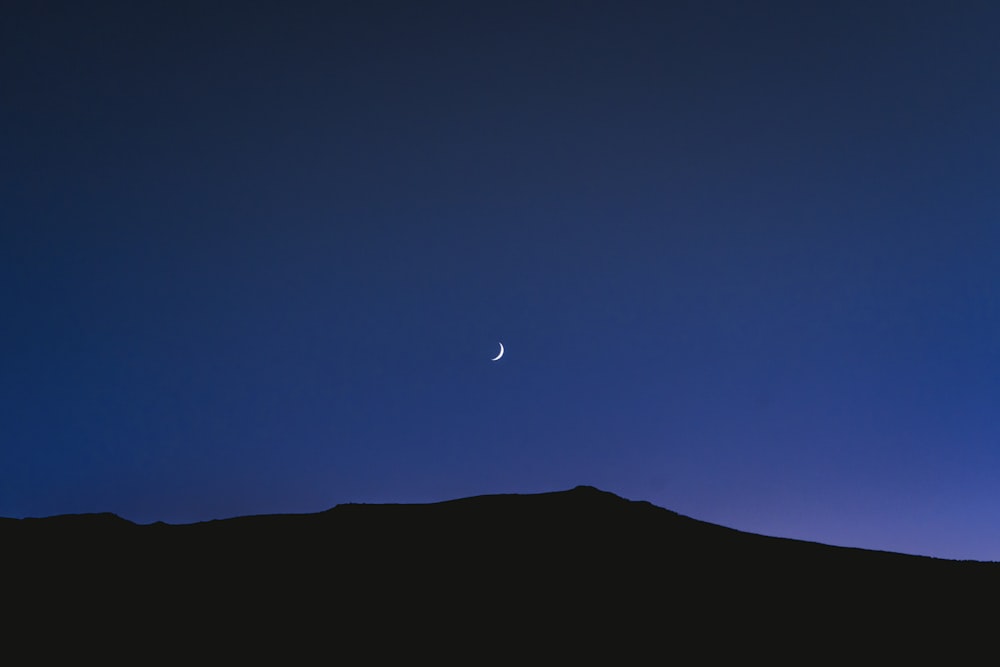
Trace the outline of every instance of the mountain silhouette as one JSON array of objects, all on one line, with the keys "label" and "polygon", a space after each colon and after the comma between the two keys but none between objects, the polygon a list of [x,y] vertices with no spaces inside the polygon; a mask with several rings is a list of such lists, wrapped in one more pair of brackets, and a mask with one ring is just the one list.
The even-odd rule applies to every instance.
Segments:
[{"label": "mountain silhouette", "polygon": [[380,663],[401,658],[476,663],[514,660],[531,664],[604,659],[615,663],[704,662],[754,656],[797,665],[834,657],[895,662],[905,657],[955,656],[987,646],[1000,585],[1000,564],[938,559],[761,536],[699,521],[644,502],[630,501],[588,486],[561,492],[481,496],[428,504],[344,504],[316,514],[260,515],[180,525],[138,525],[109,513],[0,520],[9,637],[31,642],[37,659],[66,641],[90,655],[172,657],[196,662],[243,661]]}]

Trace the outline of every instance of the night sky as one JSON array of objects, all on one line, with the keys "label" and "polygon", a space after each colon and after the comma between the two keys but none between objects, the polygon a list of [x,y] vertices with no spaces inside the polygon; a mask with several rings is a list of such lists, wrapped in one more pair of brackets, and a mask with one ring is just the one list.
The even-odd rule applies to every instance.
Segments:
[{"label": "night sky", "polygon": [[316,512],[344,502],[429,502],[480,494],[554,491],[585,484],[742,530],[835,544],[951,558],[1000,560],[1000,8],[995,2],[251,2],[4,2],[0,33],[0,517],[110,511],[139,523],[182,523],[257,513]]}]

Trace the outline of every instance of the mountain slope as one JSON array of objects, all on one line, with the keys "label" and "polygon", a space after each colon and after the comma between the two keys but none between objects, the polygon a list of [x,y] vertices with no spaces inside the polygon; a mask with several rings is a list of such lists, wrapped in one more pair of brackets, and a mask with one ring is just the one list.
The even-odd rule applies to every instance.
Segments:
[{"label": "mountain slope", "polygon": [[991,605],[1000,591],[1000,564],[940,560],[759,536],[701,522],[643,502],[632,502],[588,486],[568,491],[529,495],[491,495],[420,505],[342,505],[318,514],[253,516],[185,525],[136,525],[110,514],[0,521],[9,605],[28,626],[80,634],[85,643],[109,633],[159,642],[165,632],[176,647],[203,646],[223,656],[257,656],[261,650],[304,659],[327,644],[389,658],[399,650],[457,656],[466,650],[541,651],[554,660],[592,656],[595,651],[638,658],[665,646],[722,658],[732,651],[787,652],[789,638],[838,651],[875,648],[897,658],[917,642],[976,644],[981,605]]}]

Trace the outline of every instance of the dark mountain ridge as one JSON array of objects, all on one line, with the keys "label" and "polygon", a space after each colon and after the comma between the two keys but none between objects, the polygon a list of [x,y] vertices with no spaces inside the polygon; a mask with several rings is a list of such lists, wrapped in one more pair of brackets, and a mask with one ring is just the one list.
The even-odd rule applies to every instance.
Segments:
[{"label": "dark mountain ridge", "polygon": [[222,649],[257,655],[241,641],[273,650],[312,650],[321,638],[349,646],[372,641],[371,650],[388,650],[398,640],[440,651],[469,641],[478,646],[540,646],[559,655],[581,657],[625,643],[633,657],[655,649],[661,641],[711,653],[728,649],[715,640],[719,633],[742,646],[768,646],[778,632],[842,647],[862,641],[897,653],[916,638],[967,637],[1000,592],[1000,563],[948,560],[835,546],[752,534],[692,519],[645,502],[630,501],[590,486],[567,491],[526,495],[490,495],[426,504],[344,504],[316,514],[257,515],[189,524],[135,524],[112,514],[66,515],[46,518],[0,521],[9,605],[47,625],[91,632],[95,624],[143,635],[149,628],[166,629]]},{"label": "dark mountain ridge", "polygon": [[[650,546],[671,542],[674,550],[697,552],[709,547],[730,547],[753,552],[783,549],[798,557],[819,556],[891,560],[895,563],[920,562],[975,564],[1000,569],[1000,563],[968,560],[962,561],[843,546],[755,534],[694,519],[643,501],[631,501],[587,485],[565,491],[531,494],[494,494],[421,504],[372,504],[346,503],[318,513],[252,515],[184,524],[137,524],[110,512],[56,515],[52,517],[16,519],[0,517],[0,533],[14,549],[32,551],[49,540],[84,534],[134,540],[138,545],[149,539],[192,539],[195,535],[209,539],[215,536],[237,539],[261,531],[276,531],[284,537],[316,538],[307,531],[319,530],[346,531],[344,536],[357,536],[355,532],[366,527],[376,534],[378,526],[402,532],[429,531],[440,539],[462,541],[484,534],[531,537],[549,542],[555,537],[565,539],[586,530],[611,531],[617,537]],[[324,534],[323,539],[336,539],[336,534]]]}]

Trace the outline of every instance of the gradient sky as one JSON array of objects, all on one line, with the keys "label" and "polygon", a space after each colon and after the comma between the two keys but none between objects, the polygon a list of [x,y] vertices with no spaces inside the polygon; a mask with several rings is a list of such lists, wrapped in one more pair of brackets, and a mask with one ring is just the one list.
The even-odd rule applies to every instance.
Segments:
[{"label": "gradient sky", "polygon": [[1000,5],[993,2],[251,2],[57,2],[5,1],[0,30],[0,517],[110,511],[137,522],[188,522],[246,514],[319,511],[343,502],[426,502],[487,493],[552,491],[585,484],[743,530],[835,544],[954,558],[1000,560],[1000,40]]}]

